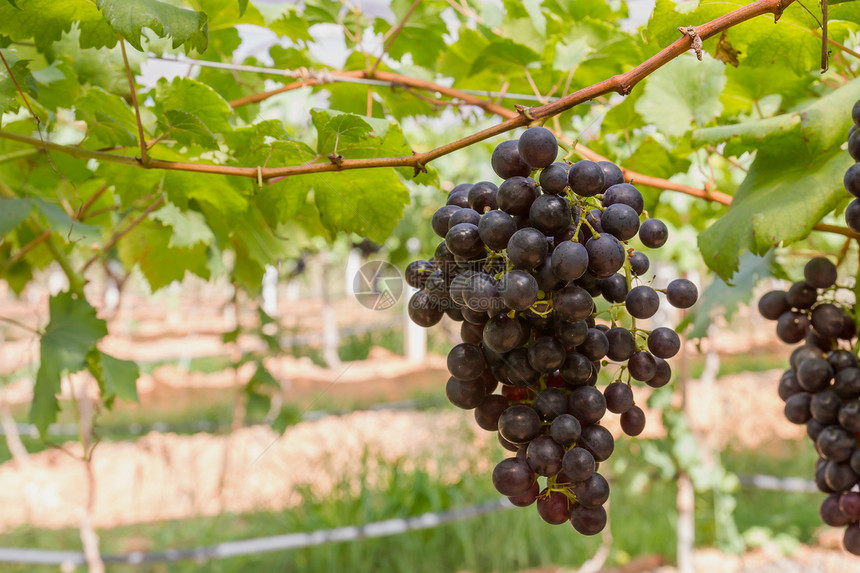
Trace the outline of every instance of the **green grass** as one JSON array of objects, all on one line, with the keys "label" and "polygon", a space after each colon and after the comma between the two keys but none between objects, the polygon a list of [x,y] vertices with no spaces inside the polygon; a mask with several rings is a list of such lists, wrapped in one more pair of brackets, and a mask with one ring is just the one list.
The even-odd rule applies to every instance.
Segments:
[{"label": "green grass", "polygon": [[[554,564],[575,568],[594,553],[600,539],[578,536],[567,524],[553,527],[542,522],[532,508],[509,510],[432,529],[382,538],[340,543],[290,551],[212,561],[204,565],[207,572],[269,571],[292,572],[350,571],[355,573],[386,571],[434,572],[445,571],[503,572]],[[134,550],[161,551],[292,532],[305,532],[423,514],[497,499],[488,475],[477,472],[474,467],[453,483],[445,483],[436,476],[420,471],[405,472],[396,465],[382,465],[380,482],[371,488],[361,475],[344,476],[334,495],[320,497],[305,489],[301,505],[287,511],[218,516],[120,527],[100,532],[103,553],[122,553]],[[627,440],[620,442],[612,459],[628,461],[618,474],[611,463],[604,467],[612,485],[610,513],[613,542],[610,563],[621,564],[640,554],[661,554],[674,559],[676,487],[672,481],[661,480],[635,453],[638,449]],[[740,532],[761,527],[773,535],[786,534],[807,543],[820,523],[817,516],[818,495],[778,493],[742,489],[734,493],[738,506],[734,515]],[[758,456],[755,452],[728,452],[724,462],[737,471],[795,475],[808,474],[809,455]],[[44,531],[25,527],[0,536],[1,546],[70,550],[81,549],[77,530]],[[697,543],[707,545],[714,543],[715,527],[708,508],[713,496],[697,493]],[[168,565],[112,566],[111,571],[123,572],[200,571],[202,565],[188,561]],[[42,573],[57,569],[6,565],[2,571]],[[631,476],[643,470],[651,478],[634,484]],[[485,453],[497,461],[501,456],[499,450]]]}]

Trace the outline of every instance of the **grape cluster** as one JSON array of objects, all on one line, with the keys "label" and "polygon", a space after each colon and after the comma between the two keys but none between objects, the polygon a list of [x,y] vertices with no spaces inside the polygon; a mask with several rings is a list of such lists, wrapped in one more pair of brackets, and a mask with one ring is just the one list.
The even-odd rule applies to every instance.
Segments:
[{"label": "grape cluster", "polygon": [[847,226],[856,233],[860,233],[860,99],[854,105],[852,111],[852,118],[854,123],[850,129],[848,137],[848,149],[849,153],[856,163],[847,170],[844,176],[843,182],[846,190],[856,198],[847,207],[844,215]]},{"label": "grape cluster", "polygon": [[[491,476],[496,489],[520,507],[535,503],[540,517],[553,525],[570,521],[577,532],[592,536],[605,527],[609,482],[596,470],[614,451],[614,436],[600,423],[607,411],[618,414],[623,432],[634,437],[644,431],[645,414],[634,402],[631,379],[657,388],[668,384],[672,372],[666,360],[680,351],[680,339],[674,330],[663,327],[649,331],[636,327],[636,319],[647,319],[655,315],[661,300],[657,290],[639,280],[650,267],[648,257],[626,245],[636,235],[645,247],[658,248],[667,241],[667,226],[661,221],[646,216],[642,194],[624,179],[621,169],[609,161],[556,162],[559,147],[553,133],[542,127],[530,127],[517,139],[497,145],[491,159],[493,171],[504,180],[498,187],[491,182],[457,185],[431,219],[434,232],[442,238],[431,261],[414,261],[406,268],[406,281],[417,290],[407,305],[410,318],[423,328],[437,324],[445,314],[459,322],[462,342],[451,349],[446,362],[451,375],[446,387],[447,398],[457,407],[473,410],[478,426],[497,433],[502,446],[517,454],[497,464]],[[678,278],[662,291],[672,306],[689,309],[699,296],[693,282]],[[611,368],[611,382],[601,391],[596,386],[599,370]],[[594,299],[603,296],[609,308],[597,313]],[[630,327],[621,326],[624,313],[633,317]]]},{"label": "grape cluster", "polygon": [[857,439],[860,434],[860,370],[857,357],[850,348],[857,335],[853,309],[847,308],[836,299],[837,267],[823,256],[809,260],[804,269],[804,280],[796,282],[786,291],[770,291],[759,299],[759,311],[765,318],[777,321],[776,332],[778,337],[786,343],[804,342],[791,353],[790,368],[781,377],[778,389],[779,396],[785,403],[785,416],[792,423],[806,425],[807,434],[814,444],[819,457],[814,474],[817,487],[828,495],[819,508],[822,522],[835,527],[846,527],[842,543],[849,552],[860,556],[860,450]]}]

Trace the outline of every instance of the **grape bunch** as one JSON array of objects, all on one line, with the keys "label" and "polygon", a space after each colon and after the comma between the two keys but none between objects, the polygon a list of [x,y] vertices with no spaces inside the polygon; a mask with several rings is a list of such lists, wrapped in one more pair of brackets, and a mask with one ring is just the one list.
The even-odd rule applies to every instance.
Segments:
[{"label": "grape bunch", "polygon": [[860,434],[860,370],[857,357],[851,349],[857,333],[853,310],[837,300],[837,267],[826,258],[817,256],[806,263],[804,270],[804,280],[793,283],[787,291],[774,290],[765,294],[758,300],[759,311],[765,318],[777,321],[776,334],[783,341],[790,344],[803,342],[791,354],[790,367],[781,377],[778,388],[779,397],[785,402],[785,416],[792,423],[805,424],[808,437],[812,440],[819,456],[814,475],[815,482],[820,490],[828,495],[819,507],[822,522],[835,527],[845,527],[843,546],[852,553],[860,556],[860,450],[857,439]]},{"label": "grape bunch", "polygon": [[[431,219],[434,232],[442,238],[431,261],[414,261],[406,268],[406,281],[417,290],[407,306],[411,320],[423,327],[433,327],[445,315],[461,323],[461,343],[452,348],[446,360],[451,376],[446,385],[447,398],[454,406],[472,411],[480,428],[497,433],[501,445],[516,455],[500,461],[491,475],[496,489],[520,507],[535,504],[540,517],[552,525],[570,521],[576,531],[590,536],[605,528],[609,483],[597,470],[614,450],[614,436],[600,423],[607,411],[620,415],[622,431],[634,437],[645,427],[645,412],[635,404],[631,380],[662,388],[672,377],[668,360],[679,351],[681,342],[674,329],[662,327],[648,331],[636,326],[636,319],[649,319],[658,311],[662,292],[671,305],[685,309],[693,305],[699,295],[693,282],[679,278],[660,291],[640,280],[650,267],[648,256],[627,246],[636,235],[647,248],[660,248],[668,238],[667,225],[643,212],[644,198],[632,184],[625,182],[621,169],[609,161],[556,162],[559,147],[553,133],[542,127],[529,127],[518,140],[502,142],[492,152],[492,168],[503,181],[499,186],[487,181],[457,185]],[[601,391],[596,386],[601,368],[610,373],[611,382]],[[601,296],[608,305],[599,313],[594,301]]]},{"label": "grape bunch", "polygon": [[854,123],[850,129],[848,137],[848,149],[849,153],[856,163],[849,168],[846,172],[843,180],[845,189],[856,198],[847,206],[844,216],[847,226],[856,233],[860,233],[860,99],[854,105],[852,111],[852,118]]}]

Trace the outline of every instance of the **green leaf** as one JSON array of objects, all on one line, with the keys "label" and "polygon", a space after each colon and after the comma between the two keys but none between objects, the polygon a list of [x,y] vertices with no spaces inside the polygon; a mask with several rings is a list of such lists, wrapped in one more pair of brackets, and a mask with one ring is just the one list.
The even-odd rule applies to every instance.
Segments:
[{"label": "green leaf", "polygon": [[30,198],[32,203],[43,216],[51,230],[55,232],[64,240],[71,243],[83,240],[89,245],[102,243],[102,227],[89,225],[72,219],[63,208],[58,205],[39,198]]},{"label": "green leaf", "polygon": [[96,311],[88,302],[74,298],[71,293],[60,293],[49,300],[50,320],[41,338],[40,349],[40,364],[34,389],[34,396],[29,419],[37,426],[43,439],[49,425],[55,421],[59,406],[55,395],[60,391],[60,378],[63,372],[76,372],[87,366],[86,356],[99,340],[107,334],[106,322],[96,317]]},{"label": "green leaf", "polygon": [[738,309],[740,304],[748,303],[752,297],[753,289],[759,280],[772,275],[771,267],[774,263],[774,251],[770,250],[765,256],[760,257],[748,252],[744,253],[740,258],[738,272],[734,275],[732,284],[727,283],[721,277],[714,277],[702,293],[695,307],[691,309],[677,330],[682,333],[691,323],[694,327],[686,336],[691,339],[699,339],[705,337],[714,317],[721,317],[729,321]]},{"label": "green leaf", "polygon": [[346,149],[354,148],[359,144],[364,143],[373,129],[365,119],[358,115],[334,112],[327,110],[311,110],[311,116],[318,134],[317,152],[326,155],[335,151],[341,152]]},{"label": "green leaf", "polygon": [[78,118],[84,120],[87,124],[87,135],[84,141],[85,147],[94,148],[101,148],[118,146],[127,147],[135,147],[138,143],[138,131],[136,119],[134,112],[124,99],[118,95],[112,94],[98,87],[91,87],[74,103]]},{"label": "green leaf", "polygon": [[79,42],[82,48],[114,47],[119,39],[92,0],[17,0],[19,10],[10,5],[0,5],[0,34],[8,36],[15,41],[27,41],[34,40],[38,47],[46,47],[60,39],[65,32],[69,32],[74,26],[80,30]]},{"label": "green leaf", "polygon": [[739,265],[739,257],[746,249],[761,256],[774,246],[790,244],[807,237],[816,223],[846,197],[841,182],[845,171],[854,162],[850,156],[838,148],[810,163],[795,160],[790,162],[784,154],[759,152],[729,209],[720,219],[699,235],[698,242],[705,264],[726,280],[730,280]]},{"label": "green leaf", "polygon": [[553,69],[567,73],[573,72],[588,56],[590,50],[587,38],[578,38],[567,43],[559,41],[555,46],[555,54],[552,65]]},{"label": "green leaf", "polygon": [[310,24],[301,17],[293,6],[287,6],[284,12],[279,19],[273,22],[269,27],[271,30],[280,36],[288,38],[294,41],[300,40],[309,43],[314,40],[308,31]]},{"label": "green leaf", "polygon": [[540,55],[530,48],[506,38],[501,40],[493,41],[479,53],[472,63],[469,75],[474,75],[488,70],[503,73],[514,73],[521,74],[524,67],[533,62],[540,60]]},{"label": "green leaf", "polygon": [[214,234],[207,224],[203,215],[195,211],[182,211],[170,202],[152,214],[153,218],[174,229],[167,247],[192,247],[199,243],[209,244],[215,240]]},{"label": "green leaf", "polygon": [[164,78],[159,79],[156,87],[155,98],[158,109],[165,113],[170,110],[176,110],[191,114],[205,126],[211,133],[226,132],[232,129],[229,122],[232,113],[232,109],[227,101],[222,98],[213,88],[199,81],[190,78],[176,77],[170,83]]},{"label": "green leaf", "polygon": [[136,383],[140,376],[139,366],[133,361],[119,359],[97,350],[92,350],[88,356],[88,363],[90,371],[99,383],[103,401],[111,408],[115,397],[139,403]]},{"label": "green leaf", "polygon": [[238,0],[240,16],[244,15],[246,8],[247,10],[248,4],[248,0]]},{"label": "green leaf", "polygon": [[4,235],[16,227],[27,218],[32,210],[33,205],[28,199],[8,198],[0,198],[0,236]]},{"label": "green leaf", "polygon": [[194,247],[171,247],[170,244],[173,234],[171,227],[161,225],[151,220],[137,226],[118,244],[119,258],[127,268],[138,266],[154,292],[174,281],[182,280],[188,271],[206,279],[211,275],[207,265],[207,246],[198,242]]},{"label": "green leaf", "polygon": [[161,129],[165,131],[170,130],[170,136],[182,145],[191,146],[199,146],[208,149],[218,149],[218,144],[213,134],[200,119],[199,117],[189,112],[176,109],[169,109],[164,112],[165,123],[161,125]]},{"label": "green leaf", "polygon": [[28,95],[34,98],[37,94],[37,84],[28,66],[29,61],[20,59],[14,51],[3,49],[1,51],[13,73],[11,77],[5,65],[0,68],[0,116],[5,113],[17,111],[20,107],[18,86]]},{"label": "green leaf", "polygon": [[208,21],[206,13],[183,9],[157,0],[96,0],[97,6],[102,12],[109,25],[136,49],[142,52],[141,37],[143,28],[149,28],[159,37],[164,38],[171,37],[173,49],[187,43],[201,53],[206,50],[208,43]]},{"label": "green leaf", "polygon": [[643,94],[636,102],[635,109],[649,123],[656,125],[661,132],[674,136],[680,136],[687,132],[692,125],[704,125],[720,115],[722,108],[720,96],[726,83],[724,64],[709,57],[700,62],[693,56],[682,56],[665,65],[648,77]]}]

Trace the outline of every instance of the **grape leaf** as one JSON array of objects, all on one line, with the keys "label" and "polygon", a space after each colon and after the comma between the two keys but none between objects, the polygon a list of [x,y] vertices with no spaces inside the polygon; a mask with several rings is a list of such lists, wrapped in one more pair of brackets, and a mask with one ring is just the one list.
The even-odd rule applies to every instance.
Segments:
[{"label": "grape leaf", "polygon": [[845,171],[854,162],[850,156],[837,148],[810,163],[788,160],[785,153],[770,153],[760,150],[745,179],[739,188],[732,205],[722,217],[699,235],[698,242],[705,263],[720,276],[729,281],[737,269],[741,253],[748,250],[761,256],[774,246],[792,243],[807,237],[816,222],[832,210],[846,196],[841,182]]},{"label": "grape leaf", "polygon": [[207,246],[199,243],[192,247],[169,247],[173,232],[171,227],[161,225],[153,221],[147,221],[134,228],[118,245],[119,257],[125,266],[130,270],[136,263],[154,292],[176,280],[182,280],[186,272],[190,272],[205,279],[209,278],[210,272],[207,266]]},{"label": "grape leaf", "polygon": [[135,362],[116,358],[94,348],[87,356],[88,368],[99,384],[102,399],[107,406],[111,407],[116,397],[132,401],[139,402],[136,383],[140,376],[139,367]]},{"label": "grape leaf", "polygon": [[[0,116],[5,113],[17,111],[20,107],[18,86],[30,96],[37,96],[37,90],[36,81],[28,67],[29,61],[20,59],[14,51],[2,49],[3,54],[12,72],[11,77],[5,65],[0,68]],[[18,85],[16,86],[15,79]]]},{"label": "grape leaf", "polygon": [[78,118],[87,122],[87,135],[82,146],[96,149],[116,146],[133,147],[137,145],[138,131],[136,119],[133,111],[123,98],[118,95],[112,94],[98,87],[91,87],[74,103]]},{"label": "grape leaf", "polygon": [[178,109],[170,109],[163,112],[165,123],[161,124],[161,129],[165,131],[169,131],[170,136],[180,144],[188,146],[192,146],[196,145],[208,149],[218,149],[218,144],[213,134],[200,119],[197,115]]},{"label": "grape leaf", "polygon": [[[318,133],[317,152],[324,155],[337,151],[342,154],[343,150],[352,149],[360,144],[365,143],[373,129],[371,125],[360,116],[346,113],[338,113],[327,110],[311,110],[311,116]],[[344,157],[356,157],[350,155]]]},{"label": "grape leaf", "polygon": [[49,425],[55,421],[60,407],[55,395],[60,392],[60,377],[63,372],[76,372],[87,366],[86,356],[99,340],[107,334],[106,322],[96,317],[96,311],[88,302],[74,298],[72,294],[65,292],[52,297],[49,302],[50,321],[41,337],[40,348],[40,364],[34,389],[34,396],[29,419],[38,428],[43,439]]},{"label": "grape leaf", "polygon": [[79,43],[82,48],[112,47],[116,45],[118,37],[92,1],[88,0],[17,0],[19,9],[7,4],[0,4],[0,34],[8,36],[15,41],[27,41],[32,39],[40,47],[46,47],[60,39],[65,32],[69,32],[75,25],[80,31]]},{"label": "grape leaf", "polygon": [[0,236],[4,235],[16,227],[28,217],[33,207],[32,203],[28,199],[10,198],[0,198]]},{"label": "grape leaf", "polygon": [[206,13],[183,9],[157,0],[96,0],[97,6],[110,26],[135,48],[139,51],[144,51],[140,41],[144,28],[148,28],[161,38],[171,37],[173,49],[187,43],[201,53],[206,50],[208,43],[208,21]]},{"label": "grape leaf", "polygon": [[494,71],[502,73],[521,72],[523,67],[533,62],[540,60],[540,56],[533,49],[506,38],[499,40],[493,41],[488,45],[474,58],[469,72],[469,76],[486,71]]},{"label": "grape leaf", "polygon": [[246,0],[223,0],[192,0],[191,6],[207,16],[210,35],[214,31],[234,28],[236,24],[248,24],[260,26],[265,26],[265,20],[258,10]]},{"label": "grape leaf", "polygon": [[208,226],[203,215],[195,211],[182,211],[170,202],[152,214],[153,218],[173,228],[173,232],[167,247],[192,247],[199,243],[210,244],[215,238],[213,232]]},{"label": "grape leaf", "polygon": [[287,6],[284,12],[279,19],[271,23],[269,27],[271,30],[280,36],[288,38],[294,41],[312,42],[313,38],[308,31],[310,24],[301,17],[293,6]]},{"label": "grape leaf", "polygon": [[61,206],[39,198],[30,198],[32,203],[43,216],[50,228],[68,242],[74,242],[86,239],[87,244],[100,244],[102,240],[102,227],[90,225],[73,220]]},{"label": "grape leaf", "polygon": [[229,120],[232,114],[232,108],[213,88],[199,81],[189,78],[177,77],[170,82],[163,78],[159,79],[156,88],[155,97],[157,110],[165,114],[167,110],[178,110],[193,115],[212,133],[231,131]]},{"label": "grape leaf", "polygon": [[681,136],[689,130],[692,124],[699,125],[706,124],[721,114],[722,106],[719,98],[726,83],[723,63],[706,56],[701,63],[693,56],[682,56],[665,65],[647,78],[643,95],[635,102],[635,109],[648,122],[657,126],[661,132],[675,136]]}]

